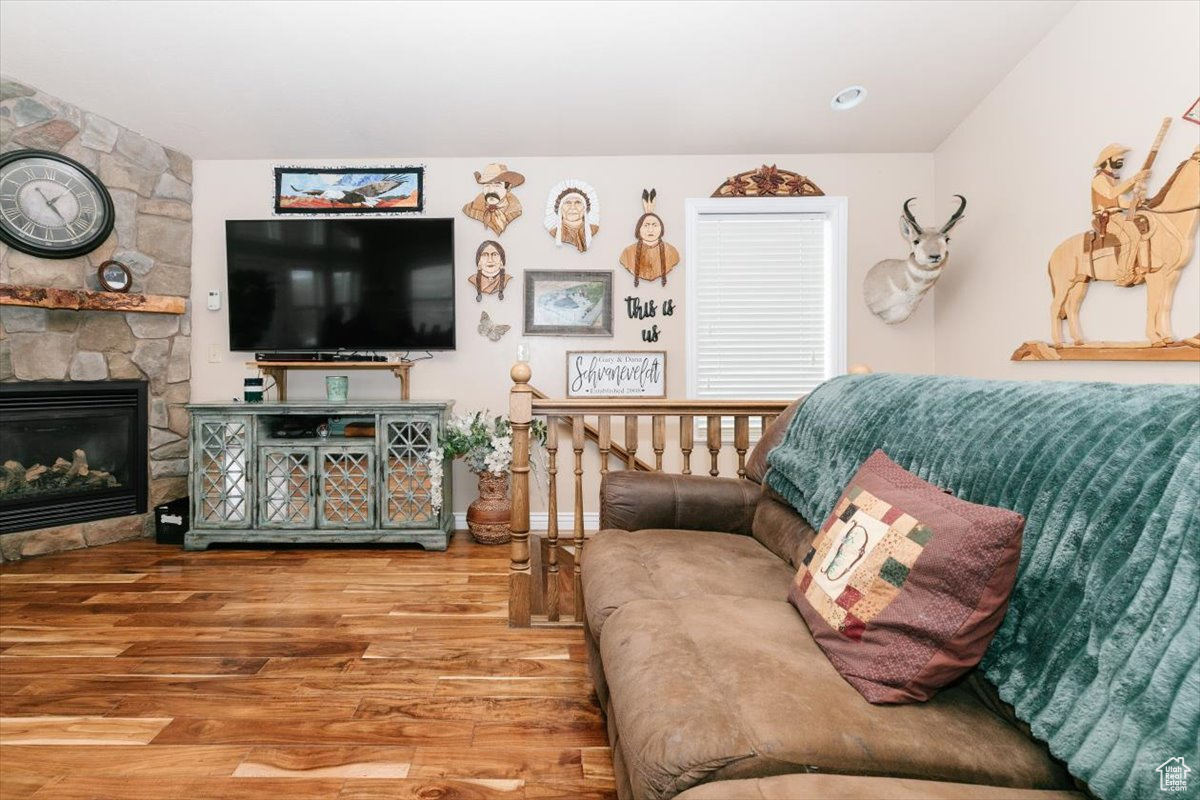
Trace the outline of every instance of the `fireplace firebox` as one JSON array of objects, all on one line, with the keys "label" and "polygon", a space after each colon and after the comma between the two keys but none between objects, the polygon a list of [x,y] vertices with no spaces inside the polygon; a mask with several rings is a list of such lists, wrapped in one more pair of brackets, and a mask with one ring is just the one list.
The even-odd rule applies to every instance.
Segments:
[{"label": "fireplace firebox", "polygon": [[147,505],[148,475],[148,439],[147,384],[143,381],[108,381],[100,382],[36,382],[0,384],[0,534],[144,513]]}]

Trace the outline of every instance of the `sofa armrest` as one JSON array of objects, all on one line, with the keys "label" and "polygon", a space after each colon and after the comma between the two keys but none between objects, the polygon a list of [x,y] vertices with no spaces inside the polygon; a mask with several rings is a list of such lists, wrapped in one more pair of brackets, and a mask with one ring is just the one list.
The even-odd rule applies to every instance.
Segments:
[{"label": "sofa armrest", "polygon": [[761,487],[750,480],[627,470],[607,473],[603,478],[600,491],[600,528],[632,531],[655,528],[716,531],[750,535]]}]

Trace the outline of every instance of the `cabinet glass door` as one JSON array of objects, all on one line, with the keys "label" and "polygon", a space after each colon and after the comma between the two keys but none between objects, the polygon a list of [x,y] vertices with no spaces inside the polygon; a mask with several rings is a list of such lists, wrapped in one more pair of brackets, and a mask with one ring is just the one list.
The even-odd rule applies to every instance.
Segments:
[{"label": "cabinet glass door", "polygon": [[374,454],[371,448],[343,446],[319,448],[317,452],[319,463],[319,515],[318,526],[323,528],[344,529],[369,528],[374,527]]},{"label": "cabinet glass door", "polygon": [[440,418],[435,415],[398,415],[384,417],[382,446],[384,455],[382,464],[383,482],[381,510],[382,514],[381,527],[398,528],[429,528],[438,525],[438,511],[433,507],[432,488],[428,458],[431,449],[438,439]]},{"label": "cabinet glass door", "polygon": [[313,448],[297,448],[265,446],[259,448],[259,483],[260,489],[258,523],[261,528],[293,528],[310,529],[315,527],[316,513],[314,495],[315,452]]},{"label": "cabinet glass door", "polygon": [[248,475],[251,428],[248,417],[205,418],[199,415],[194,421],[193,473],[194,513],[193,523],[199,528],[237,528],[251,526],[252,492]]}]

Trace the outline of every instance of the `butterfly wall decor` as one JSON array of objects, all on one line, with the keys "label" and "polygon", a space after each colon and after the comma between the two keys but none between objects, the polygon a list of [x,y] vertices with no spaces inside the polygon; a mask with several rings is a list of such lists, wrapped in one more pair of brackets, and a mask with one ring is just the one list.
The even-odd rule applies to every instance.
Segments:
[{"label": "butterfly wall decor", "polygon": [[495,323],[485,310],[481,315],[480,321],[477,328],[479,334],[486,337],[493,342],[497,342],[511,329],[511,325]]}]

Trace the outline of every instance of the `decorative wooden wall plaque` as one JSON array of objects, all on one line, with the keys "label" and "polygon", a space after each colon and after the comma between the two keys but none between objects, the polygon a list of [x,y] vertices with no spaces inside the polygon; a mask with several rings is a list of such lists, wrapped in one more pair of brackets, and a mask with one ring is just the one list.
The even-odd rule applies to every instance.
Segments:
[{"label": "decorative wooden wall plaque", "polygon": [[[1026,341],[1011,355],[1014,361],[1049,360],[1105,360],[1200,361],[1200,335],[1178,340],[1171,331],[1171,314],[1176,285],[1193,252],[1200,215],[1200,146],[1177,167],[1156,195],[1146,198],[1146,181],[1170,122],[1168,117],[1163,124],[1139,172],[1122,180],[1126,147],[1111,144],[1099,154],[1092,183],[1092,229],[1067,238],[1051,253],[1048,268],[1052,292],[1050,342]],[[1107,281],[1124,288],[1145,284],[1146,314],[1146,340],[1131,342],[1089,341],[1080,327],[1079,311],[1092,281]],[[1065,346],[1062,331],[1064,321],[1073,342]],[[1135,314],[1132,296],[1129,310]]]},{"label": "decorative wooden wall plaque", "polygon": [[814,182],[807,177],[791,171],[778,169],[776,165],[764,165],[757,169],[740,173],[729,178],[715,190],[711,197],[754,197],[777,196],[782,197],[821,196],[825,194]]}]

